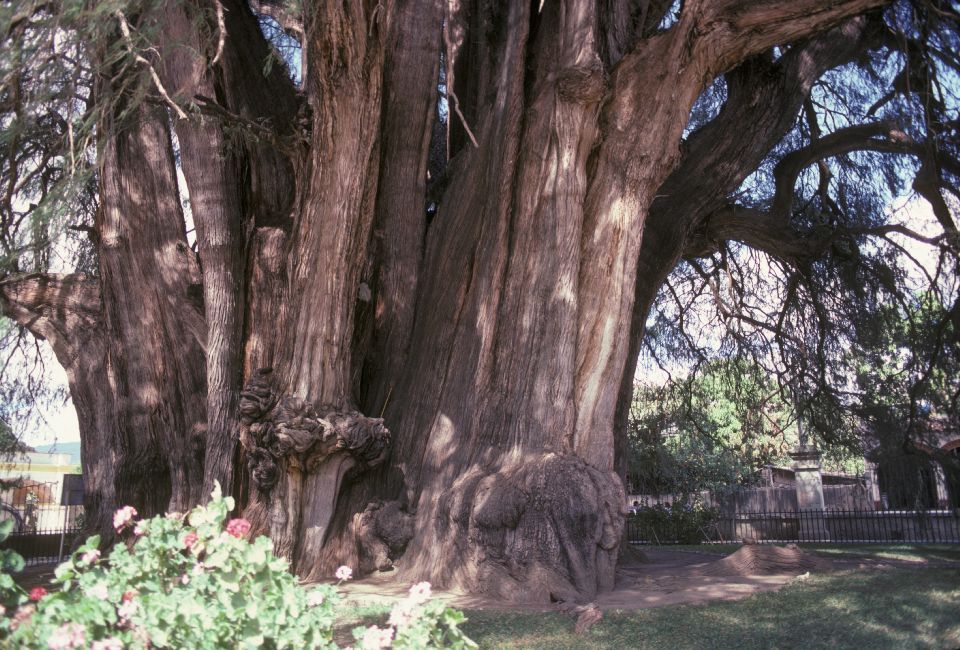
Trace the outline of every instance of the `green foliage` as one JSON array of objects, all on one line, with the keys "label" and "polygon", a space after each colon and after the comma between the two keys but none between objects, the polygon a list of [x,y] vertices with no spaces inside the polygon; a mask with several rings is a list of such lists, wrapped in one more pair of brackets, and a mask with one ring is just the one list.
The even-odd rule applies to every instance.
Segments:
[{"label": "green foliage", "polygon": [[643,385],[636,390],[631,417],[629,473],[636,492],[648,494],[689,494],[704,490],[720,491],[756,481],[762,466],[783,461],[791,444],[796,438],[792,413],[775,386],[758,371],[746,363],[734,360],[713,362],[685,381],[658,386]]},{"label": "green foliage", "polygon": [[[225,521],[234,504],[231,498],[222,496],[218,486],[209,504],[184,515],[174,513],[134,523],[135,512],[129,508],[119,510],[113,523],[126,534],[127,542],[115,547],[107,560],[100,557],[98,537],[92,537],[56,570],[57,592],[40,598],[32,615],[19,592],[14,604],[22,606],[17,615],[23,619],[8,638],[12,646],[27,648],[251,648],[335,648],[333,629],[339,596],[332,585],[303,588],[289,571],[288,561],[273,556],[270,539],[262,536],[250,542],[243,538],[249,526],[244,520]],[[419,590],[416,602],[408,606],[406,619],[389,629],[388,644],[363,647],[388,647],[391,640],[396,648],[473,647],[457,626],[464,620],[461,614],[429,601],[429,588]]]},{"label": "green foliage", "polygon": [[668,505],[660,504],[640,507],[631,517],[632,525],[639,528],[643,537],[663,543],[696,544],[703,542],[707,536],[707,532],[710,526],[719,519],[720,513],[718,509],[707,507],[697,500],[684,502],[676,501]]},{"label": "green foliage", "polygon": [[[800,445],[800,425],[793,396],[773,377],[747,358],[715,359],[702,364],[682,380],[668,381],[661,385],[645,384],[636,387],[630,418],[628,472],[635,493],[688,495],[702,491],[725,492],[759,482],[763,466],[790,464],[788,452]],[[804,404],[802,427],[809,441],[815,441],[824,454],[824,470],[860,473],[863,467],[859,420],[849,415],[838,414],[833,406],[812,399]]]},{"label": "green foliage", "polygon": [[[0,641],[4,640],[9,635],[12,620],[9,614],[15,611],[27,601],[27,596],[24,592],[14,581],[10,574],[22,571],[24,567],[24,558],[11,549],[0,549],[0,609]],[[2,520],[0,524],[0,544],[6,540],[12,532],[14,525],[13,520]]]},{"label": "green foliage", "polygon": [[[898,305],[888,305],[871,320],[862,324],[860,343],[851,354],[851,364],[855,369],[857,386],[863,392],[862,413],[873,428],[882,434],[884,428],[897,429],[905,432],[911,429],[918,429],[935,417],[953,413],[955,396],[960,390],[960,343],[955,330],[955,315],[933,293],[925,292],[915,296],[908,296]],[[893,444],[900,444],[903,440],[895,440]]]},{"label": "green foliage", "polygon": [[940,446],[951,437],[958,421],[957,398],[960,393],[960,343],[956,331],[956,308],[947,308],[942,298],[931,292],[923,292],[883,307],[871,321],[862,324],[862,340],[849,356],[860,395],[858,411],[869,437],[869,455],[878,465],[882,490],[893,507],[928,507],[937,505],[937,496],[931,489],[934,473],[931,461],[938,462],[954,499],[960,492],[960,464],[955,456],[940,450]]}]

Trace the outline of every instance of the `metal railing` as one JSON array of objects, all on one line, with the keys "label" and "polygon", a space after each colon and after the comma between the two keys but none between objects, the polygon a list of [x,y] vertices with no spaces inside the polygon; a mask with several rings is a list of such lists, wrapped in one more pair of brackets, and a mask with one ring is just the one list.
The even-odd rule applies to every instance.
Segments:
[{"label": "metal railing", "polygon": [[0,520],[13,520],[13,531],[2,546],[14,550],[23,556],[28,565],[58,562],[69,550],[76,536],[83,525],[83,506],[73,506],[59,505],[58,484],[54,482],[47,483],[24,480],[0,493]]},{"label": "metal railing", "polygon": [[674,521],[653,520],[642,515],[628,515],[626,523],[626,535],[629,542],[635,544],[704,543],[752,541],[758,543],[816,542],[825,543],[960,543],[960,510],[854,510],[831,509],[819,510],[737,512],[733,514],[723,514],[693,522],[679,518]]}]

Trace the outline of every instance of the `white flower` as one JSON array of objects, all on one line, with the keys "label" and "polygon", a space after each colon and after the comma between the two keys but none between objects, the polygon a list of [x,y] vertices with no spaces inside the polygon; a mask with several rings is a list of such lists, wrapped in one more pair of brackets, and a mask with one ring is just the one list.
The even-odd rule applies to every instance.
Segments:
[{"label": "white flower", "polygon": [[133,519],[137,514],[136,509],[131,506],[124,506],[116,511],[114,515],[113,522],[114,528],[120,533]]},{"label": "white flower", "polygon": [[320,605],[324,602],[325,598],[324,594],[318,590],[314,590],[308,593],[307,599],[308,607],[315,607]]},{"label": "white flower", "polygon": [[412,586],[409,591],[409,599],[416,603],[420,604],[428,601],[431,597],[431,586],[429,582],[423,581]]},{"label": "white flower", "polygon": [[123,650],[123,644],[120,640],[113,637],[109,637],[103,640],[94,642],[91,646],[91,650]]},{"label": "white flower", "polygon": [[413,611],[415,605],[408,598],[395,604],[391,611],[388,624],[399,629],[407,625],[416,618]]},{"label": "white flower", "polygon": [[100,600],[104,600],[108,599],[108,589],[106,583],[101,582],[94,585],[87,590],[87,593],[92,597]]},{"label": "white flower", "polygon": [[352,576],[352,570],[349,566],[343,565],[338,568],[335,573],[335,577],[340,581],[350,580]]},{"label": "white flower", "polygon": [[77,648],[85,646],[85,629],[82,625],[75,623],[70,623],[59,626],[49,637],[47,643],[50,650],[62,650],[70,648]]},{"label": "white flower", "polygon": [[362,650],[377,650],[390,647],[392,640],[393,630],[389,628],[385,629],[381,629],[375,625],[367,628],[361,640],[361,646]]},{"label": "white flower", "polygon": [[87,564],[93,564],[99,559],[101,555],[99,549],[93,549],[86,552],[81,556],[81,561]]},{"label": "white flower", "polygon": [[181,576],[180,580],[181,584],[185,585],[189,584],[190,580],[190,579],[189,575],[185,573]]}]

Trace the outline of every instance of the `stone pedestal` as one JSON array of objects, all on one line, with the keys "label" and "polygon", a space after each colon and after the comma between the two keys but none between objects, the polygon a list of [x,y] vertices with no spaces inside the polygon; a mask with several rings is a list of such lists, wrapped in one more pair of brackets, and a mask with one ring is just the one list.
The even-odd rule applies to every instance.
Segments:
[{"label": "stone pedestal", "polygon": [[802,447],[790,454],[793,464],[798,505],[798,509],[801,511],[799,536],[801,541],[827,541],[830,537],[824,517],[824,502],[820,460],[821,456],[820,452],[814,448]]}]

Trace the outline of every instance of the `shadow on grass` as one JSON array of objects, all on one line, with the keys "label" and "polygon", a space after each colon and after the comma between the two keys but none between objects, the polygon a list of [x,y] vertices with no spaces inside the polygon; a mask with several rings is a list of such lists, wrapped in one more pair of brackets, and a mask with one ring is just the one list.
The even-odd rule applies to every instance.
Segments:
[{"label": "shadow on grass", "polygon": [[830,545],[804,544],[800,548],[834,559],[865,559],[923,563],[928,562],[960,562],[960,545],[952,544],[885,544],[881,545],[871,544]]},{"label": "shadow on grass", "polygon": [[778,592],[761,594],[742,600],[695,606],[665,607],[661,609],[611,612],[587,634],[579,637],[572,634],[572,620],[559,614],[513,613],[473,610],[465,612],[470,620],[463,629],[484,648],[608,648],[622,650],[633,648],[896,648],[960,647],[960,569],[926,569],[898,568],[865,572],[849,572],[817,576],[796,582]]}]

